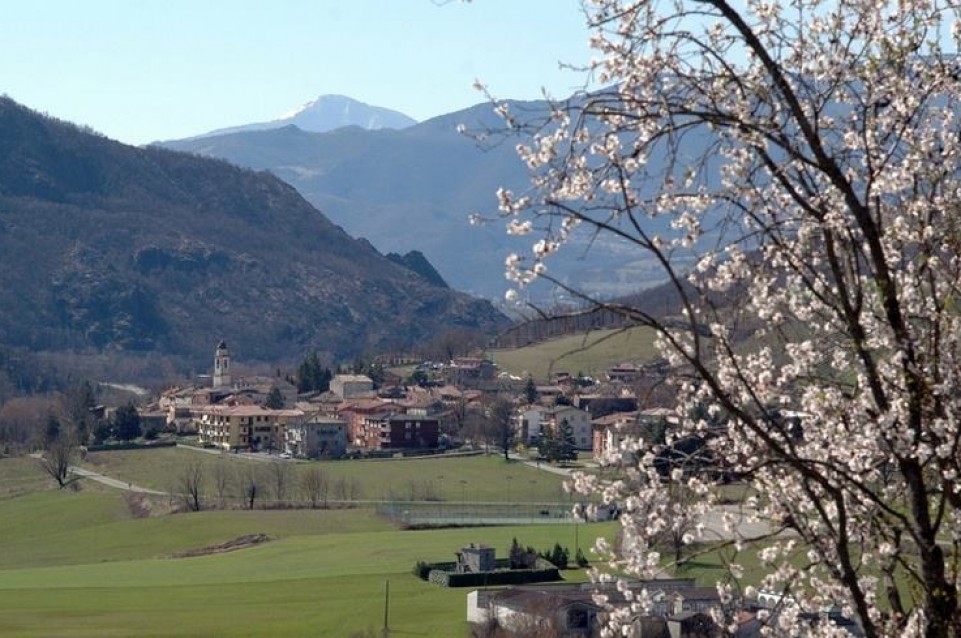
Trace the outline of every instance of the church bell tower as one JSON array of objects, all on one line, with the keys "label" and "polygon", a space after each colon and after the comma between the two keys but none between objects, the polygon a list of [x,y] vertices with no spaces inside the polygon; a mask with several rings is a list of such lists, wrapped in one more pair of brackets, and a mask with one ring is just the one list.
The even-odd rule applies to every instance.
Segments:
[{"label": "church bell tower", "polygon": [[216,349],[214,360],[213,389],[227,388],[231,386],[230,363],[230,358],[227,346],[225,341],[221,340]]}]

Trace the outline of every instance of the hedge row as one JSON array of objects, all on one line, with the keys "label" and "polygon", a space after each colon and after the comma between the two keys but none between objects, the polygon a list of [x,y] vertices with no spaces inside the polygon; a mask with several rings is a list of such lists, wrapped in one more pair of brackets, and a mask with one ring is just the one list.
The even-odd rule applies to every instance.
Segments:
[{"label": "hedge row", "polygon": [[[452,561],[448,562],[440,562],[428,563],[418,560],[413,569],[413,574],[422,580],[428,581],[429,573],[433,570],[452,572],[456,571],[457,563]],[[497,571],[510,569],[510,562],[507,558],[495,559],[495,568]],[[547,569],[555,567],[550,562],[540,559],[539,563],[535,565],[535,569]]]},{"label": "hedge row", "polygon": [[427,581],[429,577],[430,572],[434,570],[443,571],[450,571],[454,570],[456,566],[456,562],[447,562],[427,563],[419,560],[415,565],[413,572],[415,576],[423,580]]},{"label": "hedge row", "polygon": [[473,587],[503,585],[517,585],[541,582],[548,582],[562,580],[557,567],[553,567],[549,569],[527,570],[510,570],[483,572],[473,572],[461,573],[434,569],[429,572],[428,581],[434,584],[445,587]]},{"label": "hedge row", "polygon": [[135,442],[125,442],[86,446],[88,452],[111,451],[142,449],[147,449],[167,447],[173,447],[177,445],[177,442],[172,440],[163,440],[143,443]]}]

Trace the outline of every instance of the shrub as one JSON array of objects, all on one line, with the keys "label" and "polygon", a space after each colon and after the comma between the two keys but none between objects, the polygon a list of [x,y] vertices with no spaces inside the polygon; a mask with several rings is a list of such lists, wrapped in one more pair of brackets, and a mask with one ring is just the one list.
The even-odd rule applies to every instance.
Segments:
[{"label": "shrub", "polygon": [[514,537],[509,552],[509,565],[510,569],[530,569],[534,567],[538,554],[533,548],[529,546],[523,549]]},{"label": "shrub", "polygon": [[432,566],[424,561],[417,561],[413,569],[413,574],[422,580],[427,580]]},{"label": "shrub", "polygon": [[431,571],[441,571],[441,572],[454,570],[456,566],[456,562],[445,562],[429,563],[422,561],[417,561],[412,571],[414,575],[426,581],[429,579],[429,575]]},{"label": "shrub", "polygon": [[548,558],[558,569],[566,569],[569,561],[569,551],[567,548],[563,548],[556,542]]},{"label": "shrub", "polygon": [[556,542],[553,548],[540,552],[534,552],[533,548],[528,548],[528,552],[532,552],[537,557],[551,563],[559,569],[568,569],[570,558],[569,548],[562,547]]},{"label": "shrub", "polygon": [[561,580],[561,576],[556,568],[552,567],[547,569],[525,570],[513,570],[465,573],[449,572],[434,569],[430,573],[428,579],[431,583],[446,587],[471,587],[505,585],[516,585],[540,582],[549,582]]}]

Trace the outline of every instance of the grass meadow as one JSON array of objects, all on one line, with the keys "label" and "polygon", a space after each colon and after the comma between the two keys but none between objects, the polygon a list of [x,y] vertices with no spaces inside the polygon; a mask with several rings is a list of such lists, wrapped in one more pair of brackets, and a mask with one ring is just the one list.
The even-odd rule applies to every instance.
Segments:
[{"label": "grass meadow", "polygon": [[[291,469],[290,497],[298,498],[299,477],[310,467],[319,467],[325,474],[332,487],[330,498],[337,498],[335,486],[341,481],[348,481],[355,487],[352,500],[380,501],[419,500],[487,502],[566,502],[568,498],[562,486],[565,477],[539,470],[518,462],[507,463],[499,454],[461,457],[437,457],[397,460],[332,461],[315,463],[285,462]],[[259,462],[229,454],[211,454],[180,448],[89,453],[85,467],[106,475],[160,491],[178,491],[177,482],[183,467],[189,462],[199,461],[204,464],[204,490],[210,500],[215,494],[213,478],[217,464],[227,464],[227,475],[235,475],[254,462],[262,466],[266,484],[270,484],[271,463]]]},{"label": "grass meadow", "polygon": [[654,334],[651,329],[644,327],[635,327],[625,330],[606,329],[593,331],[585,334],[562,337],[522,348],[498,350],[490,350],[486,353],[501,369],[522,377],[531,376],[536,379],[547,379],[552,372],[565,371],[571,374],[581,373],[597,377],[613,365],[628,361],[633,362],[646,361],[655,357]]},{"label": "grass meadow", "polygon": [[[614,524],[528,526],[399,530],[367,509],[210,510],[193,513],[143,515],[143,508],[131,507],[125,493],[85,480],[80,491],[58,490],[37,469],[32,459],[0,459],[0,636],[348,636],[372,629],[378,636],[383,622],[385,587],[390,582],[389,628],[391,636],[466,637],[466,589],[443,589],[417,580],[410,571],[416,561],[452,560],[458,548],[472,542],[493,545],[503,557],[514,537],[524,544],[546,549],[558,542],[574,551],[576,539],[586,548],[597,535],[612,536]],[[511,483],[514,500],[540,494],[540,483],[553,484],[562,478],[492,457],[474,457],[447,462],[442,460],[377,463],[352,462],[321,464],[325,468],[397,482],[428,473],[420,463],[436,462],[428,476],[463,476],[478,483],[477,494],[485,498],[497,491],[480,483]],[[164,488],[164,473],[174,472],[186,453],[208,460],[208,455],[182,450],[155,450],[146,452],[116,452],[102,455],[110,458],[91,464],[103,473]],[[210,546],[255,532],[269,535],[271,541],[238,551],[187,558],[172,558],[174,552]],[[584,580],[583,571],[564,572],[567,579]],[[460,498],[463,487],[458,481],[448,495]],[[161,505],[166,497],[149,497]],[[211,455],[210,462],[227,462]],[[232,463],[254,463],[231,458]]]}]

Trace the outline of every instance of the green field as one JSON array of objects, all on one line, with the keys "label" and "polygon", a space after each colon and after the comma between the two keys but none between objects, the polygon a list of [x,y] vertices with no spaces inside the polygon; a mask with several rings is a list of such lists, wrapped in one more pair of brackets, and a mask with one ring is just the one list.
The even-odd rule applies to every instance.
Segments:
[{"label": "green field", "polygon": [[[514,536],[523,544],[547,549],[557,541],[575,551],[575,538],[586,548],[597,535],[612,535],[614,525],[560,525],[466,528],[412,531],[398,530],[366,509],[314,510],[220,510],[136,518],[123,493],[85,480],[80,492],[53,489],[29,459],[0,459],[0,555],[0,636],[346,636],[371,629],[379,635],[383,617],[385,583],[390,580],[390,635],[466,636],[466,590],[439,588],[416,579],[409,571],[416,561],[452,560],[455,550],[471,542],[493,545],[503,557]],[[528,479],[523,466],[484,457],[461,459],[463,476],[497,482],[499,475],[538,481],[529,487],[561,478],[541,472]],[[96,466],[104,474],[108,465],[171,468],[185,454],[207,455],[180,450],[157,450],[148,452],[124,452]],[[267,534],[271,541],[238,551],[191,558],[172,558],[175,551],[212,546],[253,532]],[[408,461],[375,464],[343,463],[345,473],[354,464],[380,476],[406,476]],[[456,466],[431,466],[435,472],[458,472]],[[585,573],[570,570],[564,576],[581,581]]]},{"label": "green field", "polygon": [[651,360],[656,354],[653,344],[654,332],[642,326],[624,330],[598,330],[586,334],[563,337],[521,348],[506,350],[488,350],[487,355],[503,370],[521,377],[532,376],[536,379],[547,379],[552,372],[565,371],[571,374],[582,373],[586,375],[601,376],[610,366],[623,362],[641,362]]},{"label": "green field", "polygon": [[5,499],[30,493],[42,489],[45,476],[34,459],[27,457],[0,457],[0,499]]},{"label": "green field", "polygon": [[[304,496],[299,492],[299,478],[310,467],[320,468],[332,484],[330,498],[337,499],[335,486],[342,481],[350,481],[356,488],[351,500],[373,501],[414,500],[486,502],[566,502],[568,498],[562,487],[564,477],[541,471],[518,462],[506,463],[501,455],[465,457],[435,457],[420,459],[369,461],[331,461],[315,463],[287,463],[292,469],[292,479],[288,497],[295,500]],[[270,484],[271,464],[255,461],[229,454],[215,455],[182,448],[164,448],[152,450],[102,452],[88,454],[85,467],[103,474],[160,491],[179,491],[177,481],[183,467],[189,462],[201,461],[204,465],[204,490],[210,499],[215,493],[213,477],[217,464],[226,464],[228,475],[234,476],[253,463],[258,463]]]}]

